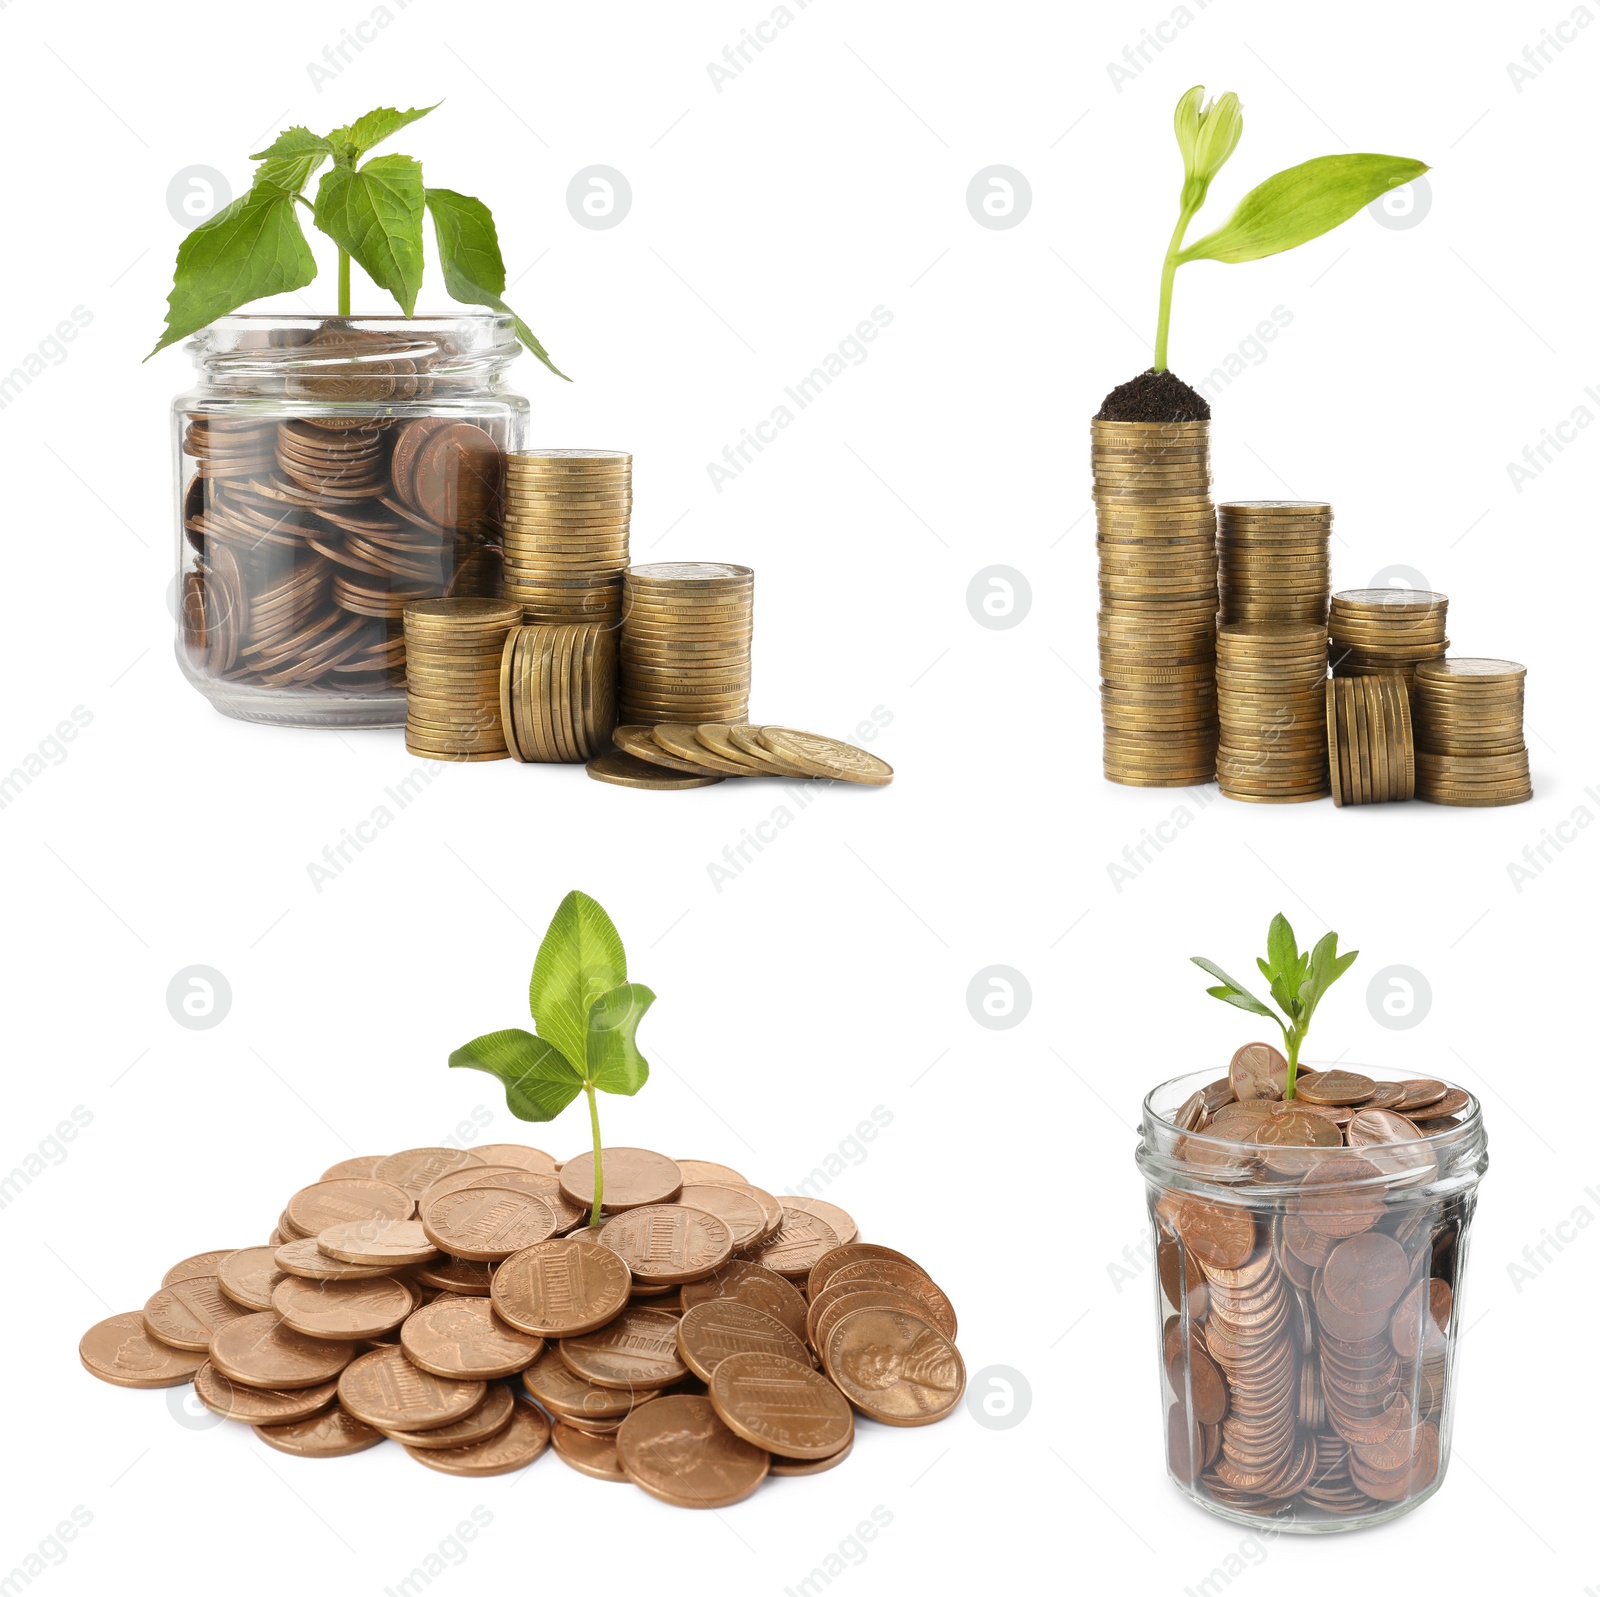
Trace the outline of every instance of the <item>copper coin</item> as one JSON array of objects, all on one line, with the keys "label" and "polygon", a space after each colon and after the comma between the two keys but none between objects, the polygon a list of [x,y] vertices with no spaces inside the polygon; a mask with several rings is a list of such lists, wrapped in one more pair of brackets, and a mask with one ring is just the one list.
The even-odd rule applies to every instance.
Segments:
[{"label": "copper coin", "polygon": [[739,1437],[724,1424],[708,1397],[673,1395],[658,1399],[630,1415],[617,1434],[618,1459],[629,1478],[648,1493],[676,1507],[724,1508],[749,1496],[768,1474],[769,1453]]},{"label": "copper coin", "polygon": [[379,1155],[355,1156],[337,1163],[325,1171],[318,1180],[323,1181],[347,1178],[372,1176],[375,1168],[385,1156]]},{"label": "copper coin", "polygon": [[373,1173],[377,1178],[400,1186],[414,1199],[420,1198],[430,1185],[442,1175],[465,1166],[479,1166],[485,1162],[476,1154],[458,1149],[434,1147],[408,1150],[387,1156],[378,1164]]},{"label": "copper coin", "polygon": [[503,1431],[511,1419],[517,1402],[512,1389],[503,1383],[492,1382],[483,1401],[462,1419],[430,1431],[411,1431],[385,1430],[384,1435],[408,1447],[420,1447],[426,1449],[464,1446],[487,1440]]},{"label": "copper coin", "polygon": [[558,1421],[552,1426],[551,1446],[561,1460],[580,1473],[598,1480],[622,1483],[629,1479],[618,1460],[615,1436],[596,1436],[583,1431],[564,1421]]},{"label": "copper coin", "polygon": [[685,1313],[698,1304],[723,1299],[730,1299],[759,1310],[777,1320],[798,1337],[804,1334],[807,1311],[806,1301],[791,1283],[770,1270],[747,1261],[733,1259],[707,1278],[683,1285],[681,1297]]},{"label": "copper coin", "polygon": [[496,1186],[515,1192],[526,1192],[540,1198],[555,1216],[557,1234],[564,1234],[576,1228],[587,1218],[589,1210],[573,1203],[561,1189],[558,1174],[546,1174],[523,1170],[514,1170],[465,1182],[469,1186]]},{"label": "copper coin", "polygon": [[[315,1244],[318,1252],[341,1263],[365,1268],[390,1269],[431,1261],[439,1251],[419,1221],[375,1218],[332,1225],[316,1235]],[[302,1255],[308,1264],[316,1262],[307,1255]]]},{"label": "copper coin", "polygon": [[752,1196],[728,1185],[686,1182],[675,1201],[683,1206],[716,1216],[727,1226],[732,1235],[732,1247],[738,1249],[760,1237],[766,1229],[766,1215],[760,1203]]},{"label": "copper coin", "polygon": [[1417,1357],[1419,1347],[1441,1346],[1443,1334],[1448,1331],[1453,1298],[1449,1283],[1438,1278],[1428,1278],[1418,1282],[1403,1295],[1394,1311],[1390,1331],[1392,1345],[1401,1358],[1411,1360]]},{"label": "copper coin", "polygon": [[685,1183],[726,1185],[731,1184],[736,1186],[745,1184],[745,1177],[730,1167],[715,1162],[696,1160],[675,1160]]},{"label": "copper coin", "polygon": [[1470,1095],[1461,1089],[1451,1087],[1443,1097],[1427,1105],[1424,1110],[1415,1111],[1415,1118],[1433,1120],[1459,1115],[1466,1109],[1471,1101]]},{"label": "copper coin", "polygon": [[927,1306],[906,1292],[880,1282],[863,1279],[838,1284],[828,1289],[808,1307],[806,1339],[812,1348],[823,1347],[834,1326],[847,1314],[862,1308],[888,1308],[901,1309],[927,1321],[946,1334],[950,1334],[946,1326],[939,1324]]},{"label": "copper coin", "polygon": [[517,1330],[498,1318],[486,1298],[443,1293],[410,1315],[400,1329],[400,1345],[415,1364],[432,1374],[453,1378],[490,1379],[511,1375],[525,1369],[543,1351],[543,1339]]},{"label": "copper coin", "polygon": [[778,1195],[777,1202],[784,1207],[797,1209],[814,1215],[825,1223],[834,1233],[840,1246],[854,1242],[858,1234],[858,1228],[853,1218],[839,1206],[815,1198],[790,1195]]},{"label": "copper coin", "polygon": [[208,1361],[195,1372],[194,1383],[197,1396],[208,1409],[222,1417],[254,1425],[290,1423],[311,1417],[335,1403],[338,1384],[333,1380],[298,1390],[276,1390],[248,1387],[231,1381]]},{"label": "copper coin", "polygon": [[271,1292],[285,1276],[274,1257],[275,1249],[268,1244],[239,1250],[226,1256],[217,1266],[216,1277],[219,1289],[231,1300],[252,1311],[261,1312],[271,1308]]},{"label": "copper coin", "polygon": [[519,1173],[519,1167],[506,1163],[492,1163],[477,1167],[468,1167],[445,1174],[432,1183],[418,1201],[418,1211],[437,1198],[475,1184],[495,1185],[493,1178],[498,1175],[510,1175]]},{"label": "copper coin", "polygon": [[489,433],[469,422],[452,422],[423,440],[412,469],[410,498],[419,510],[440,526],[453,529],[490,515],[497,497],[501,455],[498,447]]},{"label": "copper coin", "polygon": [[1241,1101],[1282,1098],[1287,1077],[1287,1060],[1274,1046],[1264,1042],[1254,1042],[1245,1045],[1237,1051],[1230,1062],[1229,1079],[1235,1098]]},{"label": "copper coin", "polygon": [[311,1338],[286,1326],[275,1312],[248,1315],[219,1330],[211,1345],[211,1362],[222,1376],[246,1386],[275,1390],[300,1390],[334,1380],[355,1356],[354,1344]]},{"label": "copper coin", "polygon": [[854,1417],[849,1403],[836,1386],[805,1363],[766,1352],[748,1351],[729,1354],[718,1362],[707,1393],[719,1417],[732,1431],[754,1445],[781,1456],[811,1461],[837,1454],[854,1439]]},{"label": "copper coin", "polygon": [[1184,1246],[1204,1265],[1224,1269],[1238,1268],[1254,1253],[1256,1240],[1254,1220],[1249,1210],[1196,1198],[1184,1198],[1177,1206],[1173,1223]]},{"label": "copper coin", "polygon": [[1394,1239],[1380,1232],[1370,1231],[1344,1241],[1334,1248],[1320,1274],[1321,1290],[1333,1306],[1350,1315],[1388,1314],[1404,1291],[1411,1269],[1405,1252]]},{"label": "copper coin", "polygon": [[288,1276],[273,1291],[272,1306],[287,1325],[303,1334],[325,1340],[346,1341],[376,1338],[399,1326],[412,1312],[415,1303],[409,1290],[398,1280],[383,1277],[366,1280],[321,1282]]},{"label": "copper coin", "polygon": [[420,1214],[424,1232],[441,1250],[456,1257],[485,1262],[498,1262],[555,1234],[557,1217],[538,1196],[501,1187],[479,1187],[473,1186],[431,1200]]},{"label": "copper coin", "polygon": [[369,1279],[388,1274],[397,1266],[393,1263],[358,1265],[342,1261],[322,1251],[317,1238],[300,1238],[281,1244],[274,1249],[274,1262],[286,1275],[312,1280],[346,1280]]},{"label": "copper coin", "polygon": [[675,1203],[646,1205],[612,1217],[599,1228],[598,1240],[620,1256],[634,1277],[643,1284],[677,1284],[706,1276],[730,1258],[734,1244],[730,1228],[713,1214]]},{"label": "copper coin", "polygon": [[182,1280],[200,1276],[215,1275],[221,1262],[236,1250],[223,1249],[197,1254],[183,1260],[168,1269],[162,1278],[160,1285],[168,1286]]},{"label": "copper coin", "polygon": [[1185,1288],[1180,1278],[1180,1272],[1187,1274],[1186,1287],[1189,1299],[1189,1312],[1192,1319],[1203,1319],[1206,1312],[1208,1289],[1202,1272],[1191,1268],[1185,1272],[1182,1251],[1176,1242],[1163,1237],[1158,1243],[1157,1254],[1158,1273],[1167,1302],[1175,1309],[1180,1306],[1180,1294]]},{"label": "copper coin", "polygon": [[748,1183],[730,1183],[759,1203],[766,1217],[766,1224],[762,1235],[763,1239],[775,1235],[783,1222],[783,1207],[772,1194],[763,1189]]},{"label": "copper coin", "polygon": [[516,1402],[509,1425],[488,1439],[471,1445],[434,1449],[409,1446],[405,1450],[415,1461],[442,1473],[467,1477],[485,1477],[514,1473],[533,1463],[543,1454],[550,1442],[550,1421],[538,1408],[528,1403]]},{"label": "copper coin", "polygon": [[140,1310],[116,1314],[92,1326],[79,1343],[79,1358],[87,1372],[111,1384],[134,1388],[163,1388],[187,1384],[206,1361],[204,1353],[178,1350],[147,1335]]},{"label": "copper coin", "polygon": [[513,1255],[498,1267],[491,1286],[491,1298],[497,1312],[514,1327],[534,1335],[555,1337],[578,1336],[604,1325],[625,1307],[632,1278],[627,1266],[611,1248],[592,1241],[563,1238],[540,1243]]},{"label": "copper coin", "polygon": [[553,1157],[544,1151],[527,1145],[506,1143],[483,1145],[474,1150],[479,1158],[488,1164],[507,1164],[536,1174],[555,1175],[558,1164]]},{"label": "copper coin", "polygon": [[674,1325],[676,1345],[684,1364],[703,1380],[709,1381],[720,1362],[735,1353],[752,1352],[788,1359],[811,1369],[811,1361],[806,1345],[793,1331],[770,1315],[732,1298],[712,1299],[688,1309]]},{"label": "copper coin", "polygon": [[658,1395],[659,1388],[636,1389],[603,1387],[581,1377],[562,1360],[556,1345],[552,1344],[522,1374],[522,1384],[527,1393],[555,1416],[596,1432],[615,1427],[635,1408]]},{"label": "copper coin", "polygon": [[844,1462],[850,1455],[853,1449],[854,1438],[853,1433],[851,1441],[837,1453],[815,1460],[797,1460],[773,1455],[770,1473],[773,1477],[805,1476],[823,1473]]},{"label": "copper coin", "polygon": [[896,1426],[918,1426],[942,1419],[959,1404],[965,1385],[965,1367],[953,1343],[922,1319],[902,1310],[862,1309],[843,1317],[835,1326],[823,1351],[824,1368],[848,1400],[865,1416]]},{"label": "copper coin", "polygon": [[661,1387],[682,1379],[687,1371],[678,1346],[678,1316],[648,1307],[629,1307],[602,1328],[580,1337],[563,1338],[556,1346],[562,1361],[580,1378],[595,1385],[619,1389]]},{"label": "copper coin", "polygon": [[[602,1148],[603,1207],[608,1211],[620,1211],[652,1204],[663,1204],[675,1198],[684,1181],[676,1162],[650,1150],[625,1148]],[[594,1166],[592,1153],[584,1153],[564,1162],[559,1173],[562,1190],[572,1202],[590,1207],[594,1196]]]},{"label": "copper coin", "polygon": [[414,1211],[411,1195],[391,1182],[370,1178],[342,1178],[318,1183],[296,1192],[284,1210],[293,1225],[305,1235],[315,1235],[336,1224],[372,1219],[408,1219]]},{"label": "copper coin", "polygon": [[408,1430],[430,1430],[463,1418],[483,1401],[487,1388],[482,1380],[461,1380],[439,1377],[414,1365],[399,1346],[385,1345],[363,1355],[345,1369],[339,1379],[340,1403],[359,1419],[383,1429]]},{"label": "copper coin", "polygon": [[1384,1215],[1384,1203],[1376,1190],[1385,1173],[1370,1160],[1353,1151],[1330,1152],[1301,1178],[1299,1192],[1289,1200],[1290,1214],[1302,1220],[1311,1230],[1331,1238],[1346,1237],[1372,1228]]},{"label": "copper coin", "polygon": [[916,1304],[915,1312],[953,1341],[957,1330],[956,1314],[950,1300],[919,1266],[891,1259],[864,1258],[845,1265],[831,1273],[826,1287],[810,1301],[821,1302],[832,1291],[851,1285],[896,1291]]},{"label": "copper coin", "polygon": [[1438,1080],[1417,1078],[1403,1080],[1396,1084],[1401,1091],[1402,1102],[1390,1106],[1404,1113],[1410,1113],[1431,1105],[1444,1098],[1449,1090],[1446,1083]]},{"label": "copper coin", "polygon": [[926,1275],[919,1264],[908,1256],[879,1244],[852,1243],[838,1246],[823,1256],[812,1269],[807,1280],[806,1289],[808,1297],[813,1298],[828,1285],[832,1273],[846,1265],[866,1259],[883,1259],[905,1264]]},{"label": "copper coin", "polygon": [[489,1296],[495,1266],[487,1263],[450,1259],[437,1259],[433,1262],[417,1267],[409,1273],[418,1284],[441,1291],[485,1298]]},{"label": "copper coin", "polygon": [[1348,1124],[1347,1135],[1351,1147],[1364,1147],[1380,1144],[1419,1140],[1420,1135],[1409,1118],[1395,1111],[1363,1108],[1354,1113]]},{"label": "copper coin", "polygon": [[381,1432],[365,1424],[342,1408],[335,1406],[311,1418],[283,1424],[257,1425],[255,1429],[256,1435],[275,1450],[299,1457],[331,1458],[348,1456],[380,1444],[384,1439]]},{"label": "copper coin", "polygon": [[1321,1073],[1312,1081],[1302,1086],[1297,1085],[1297,1092],[1310,1103],[1335,1105],[1362,1103],[1372,1095],[1375,1085],[1372,1079],[1354,1072],[1332,1069]]},{"label": "copper coin", "polygon": [[204,1353],[217,1330],[250,1312],[221,1293],[216,1276],[188,1277],[160,1290],[146,1302],[143,1313],[144,1328],[148,1334],[174,1348]]},{"label": "copper coin", "polygon": [[840,1246],[839,1239],[830,1226],[815,1215],[801,1210],[784,1208],[781,1226],[771,1238],[746,1250],[751,1260],[789,1279],[805,1279],[823,1256]]}]

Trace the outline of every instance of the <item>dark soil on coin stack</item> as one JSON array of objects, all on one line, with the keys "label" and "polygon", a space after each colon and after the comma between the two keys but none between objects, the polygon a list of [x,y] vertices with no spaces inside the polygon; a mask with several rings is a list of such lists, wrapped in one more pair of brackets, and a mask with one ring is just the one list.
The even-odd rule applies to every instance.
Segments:
[{"label": "dark soil on coin stack", "polygon": [[1094,420],[1121,422],[1182,422],[1211,419],[1210,406],[1206,400],[1169,370],[1159,371],[1149,369],[1111,391],[1105,398]]}]

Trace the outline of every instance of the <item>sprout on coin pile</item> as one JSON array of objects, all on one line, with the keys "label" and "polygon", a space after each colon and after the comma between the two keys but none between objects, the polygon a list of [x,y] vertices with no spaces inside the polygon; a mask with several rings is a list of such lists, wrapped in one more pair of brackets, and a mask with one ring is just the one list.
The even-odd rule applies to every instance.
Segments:
[{"label": "sprout on coin pile", "polygon": [[620,935],[604,909],[589,896],[574,890],[561,901],[538,951],[529,985],[529,1006],[538,1034],[514,1028],[481,1035],[451,1053],[448,1065],[485,1070],[503,1082],[509,1110],[521,1120],[541,1122],[555,1118],[582,1091],[587,1095],[594,1154],[594,1186],[591,1225],[601,1223],[603,1174],[596,1090],[634,1096],[649,1077],[648,1065],[635,1044],[635,1029],[656,997],[650,988],[627,980],[626,958]]},{"label": "sprout on coin pile", "polygon": [[1337,934],[1329,931],[1308,952],[1299,951],[1292,928],[1283,914],[1279,912],[1268,927],[1267,956],[1256,961],[1281,1015],[1262,1002],[1213,962],[1195,955],[1192,961],[1221,983],[1206,990],[1214,998],[1274,1021],[1282,1031],[1288,1068],[1283,1098],[1293,1100],[1300,1051],[1319,1003],[1330,987],[1358,958],[1357,950],[1340,955]]}]

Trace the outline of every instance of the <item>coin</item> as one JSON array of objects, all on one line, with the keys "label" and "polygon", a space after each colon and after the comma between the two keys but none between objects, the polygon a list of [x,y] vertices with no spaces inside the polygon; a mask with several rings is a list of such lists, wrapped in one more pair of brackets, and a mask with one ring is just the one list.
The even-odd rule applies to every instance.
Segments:
[{"label": "coin", "polygon": [[113,1315],[89,1329],[79,1343],[79,1358],[87,1372],[110,1384],[138,1388],[163,1388],[187,1384],[206,1361],[204,1352],[179,1350],[147,1334],[141,1310]]},{"label": "coin", "polygon": [[610,1436],[593,1436],[564,1421],[556,1421],[551,1428],[551,1446],[562,1461],[580,1473],[595,1479],[610,1482],[625,1482],[629,1479],[618,1458],[615,1438]]},{"label": "coin", "polygon": [[511,1387],[499,1382],[492,1382],[482,1402],[460,1420],[432,1430],[416,1431],[384,1429],[384,1436],[408,1448],[439,1449],[465,1446],[488,1440],[504,1431],[512,1419],[517,1402]]},{"label": "coin", "polygon": [[840,1245],[824,1255],[814,1264],[807,1281],[807,1296],[813,1299],[830,1284],[834,1275],[848,1265],[868,1260],[882,1260],[904,1265],[926,1277],[926,1273],[915,1260],[904,1254],[880,1244],[854,1242]]},{"label": "coin", "polygon": [[927,1322],[899,1309],[862,1309],[843,1317],[835,1326],[822,1354],[825,1369],[846,1398],[862,1413],[889,1425],[910,1426],[932,1423],[948,1414],[959,1402],[965,1387],[965,1368],[953,1344]]},{"label": "coin", "polygon": [[846,1285],[858,1285],[892,1289],[916,1302],[915,1312],[953,1340],[957,1328],[954,1310],[947,1297],[918,1265],[889,1259],[862,1258],[833,1269],[829,1275],[827,1284],[812,1301],[822,1303],[829,1290]]},{"label": "coin", "polygon": [[204,1352],[218,1329],[250,1312],[222,1293],[215,1275],[185,1278],[161,1289],[148,1300],[143,1310],[143,1328],[149,1335],[173,1348]]},{"label": "coin", "polygon": [[816,1215],[803,1210],[783,1208],[781,1226],[768,1240],[755,1244],[745,1251],[751,1260],[788,1279],[805,1278],[820,1258],[840,1244],[832,1228]]},{"label": "coin", "polygon": [[677,1342],[678,1316],[651,1308],[629,1307],[602,1328],[582,1336],[564,1338],[556,1345],[560,1358],[576,1376],[597,1386],[629,1390],[670,1385],[687,1373]]},{"label": "coin", "polygon": [[[677,1203],[644,1205],[609,1218],[599,1230],[598,1241],[618,1253],[635,1279],[648,1285],[672,1285],[706,1276],[727,1260],[733,1251],[733,1234],[727,1224],[713,1214]],[[606,1150],[604,1163],[611,1164],[611,1150]]]},{"label": "coin", "polygon": [[686,1207],[714,1215],[730,1230],[733,1249],[739,1249],[763,1235],[767,1227],[766,1215],[762,1206],[752,1195],[725,1184],[688,1182],[687,1177],[675,1202]]},{"label": "coin", "polygon": [[355,1359],[339,1376],[339,1401],[351,1413],[369,1425],[396,1430],[429,1430],[459,1420],[483,1402],[487,1388],[482,1380],[441,1378],[414,1365],[399,1346],[382,1346]]},{"label": "coin", "polygon": [[874,786],[888,785],[893,777],[892,767],[868,752],[853,745],[820,735],[777,726],[759,726],[755,733],[762,745],[784,760],[811,771],[814,775]]},{"label": "coin", "polygon": [[763,1266],[739,1259],[732,1259],[707,1278],[683,1285],[682,1300],[686,1314],[698,1305],[718,1300],[731,1300],[760,1311],[776,1320],[798,1338],[805,1334],[807,1302],[788,1280]]},{"label": "coin", "polygon": [[179,1262],[166,1271],[160,1283],[163,1287],[172,1285],[179,1281],[200,1276],[215,1276],[223,1260],[238,1250],[222,1249],[194,1255]]},{"label": "coin", "polygon": [[619,786],[660,790],[679,790],[714,785],[726,779],[720,775],[696,776],[672,771],[618,750],[611,750],[595,756],[586,763],[586,770],[592,779]]},{"label": "coin", "polygon": [[320,1339],[347,1341],[375,1338],[399,1326],[412,1312],[414,1299],[400,1281],[382,1277],[369,1280],[315,1281],[286,1276],[273,1291],[272,1307],[289,1328]]},{"label": "coin", "polygon": [[415,1200],[421,1197],[430,1185],[441,1176],[466,1166],[479,1166],[485,1162],[478,1154],[454,1148],[435,1147],[407,1150],[384,1157],[373,1173],[376,1178],[399,1186]]},{"label": "coin", "polygon": [[[644,1148],[606,1148],[601,1148],[604,1209],[618,1211],[653,1204],[664,1204],[676,1197],[682,1185],[682,1175],[674,1161]],[[595,1195],[593,1154],[585,1153],[566,1161],[560,1169],[561,1189],[572,1202],[586,1206],[592,1203]]]},{"label": "coin", "polygon": [[578,1336],[605,1324],[624,1308],[629,1294],[629,1269],[612,1249],[593,1241],[564,1238],[542,1242],[513,1255],[498,1267],[491,1286],[491,1299],[497,1312],[512,1326],[529,1334],[553,1337]]},{"label": "coin", "polygon": [[750,1495],[768,1474],[770,1454],[737,1436],[723,1423],[709,1399],[690,1395],[665,1396],[631,1414],[617,1433],[617,1457],[628,1477],[650,1494],[674,1506],[698,1508],[726,1508]]},{"label": "coin", "polygon": [[221,1417],[253,1425],[290,1423],[310,1417],[331,1406],[337,1398],[337,1382],[332,1380],[295,1391],[281,1391],[248,1387],[231,1381],[208,1361],[195,1372],[194,1383],[196,1394],[204,1406]]},{"label": "coin", "polygon": [[1277,1099],[1282,1097],[1287,1079],[1287,1061],[1281,1053],[1269,1044],[1257,1042],[1244,1045],[1233,1056],[1229,1069],[1229,1082],[1236,1100]]},{"label": "coin", "polygon": [[742,1185],[746,1179],[740,1173],[725,1165],[709,1161],[680,1159],[674,1161],[678,1166],[685,1184]]},{"label": "coin", "polygon": [[[376,1218],[332,1225],[317,1234],[315,1251],[327,1258],[347,1265],[380,1270],[429,1261],[437,1254],[437,1246],[419,1221]],[[311,1274],[310,1268],[296,1269],[280,1256],[279,1265],[294,1274]],[[307,1253],[295,1255],[309,1266],[318,1262]],[[353,1278],[347,1271],[343,1278]]]},{"label": "coin", "polygon": [[336,1378],[356,1354],[353,1344],[310,1337],[286,1325],[274,1311],[244,1316],[219,1330],[211,1343],[210,1360],[217,1371],[231,1381],[248,1386],[276,1390],[297,1390],[320,1385]]},{"label": "coin", "polygon": [[442,1448],[406,1447],[407,1454],[417,1462],[445,1474],[470,1477],[486,1477],[512,1473],[527,1467],[543,1453],[550,1440],[550,1422],[533,1404],[517,1402],[508,1425],[488,1439],[467,1445]]},{"label": "coin", "polygon": [[271,1308],[271,1295],[274,1288],[283,1278],[284,1272],[277,1266],[272,1245],[264,1245],[236,1251],[223,1257],[216,1267],[216,1277],[219,1290],[231,1300],[249,1310],[262,1311]]},{"label": "coin", "polygon": [[414,1205],[408,1193],[391,1182],[370,1178],[343,1178],[318,1183],[299,1191],[290,1199],[285,1211],[293,1225],[303,1234],[314,1235],[333,1225],[373,1219],[405,1220],[411,1216]]},{"label": "coin", "polygon": [[401,1327],[400,1346],[417,1366],[436,1375],[458,1378],[490,1379],[517,1373],[530,1365],[543,1349],[542,1339],[514,1329],[498,1318],[486,1298],[444,1293],[410,1316]]},{"label": "coin", "polygon": [[708,1395],[719,1417],[734,1433],[754,1445],[784,1457],[814,1460],[834,1456],[853,1441],[854,1419],[850,1404],[832,1382],[791,1358],[760,1351],[732,1352],[718,1362],[708,1384]]},{"label": "coin", "polygon": [[552,1343],[522,1374],[523,1388],[552,1415],[598,1434],[609,1434],[635,1408],[658,1395],[659,1388],[604,1387],[580,1377],[562,1358],[557,1345]]},{"label": "coin", "polygon": [[675,1342],[684,1364],[702,1379],[708,1381],[722,1360],[734,1353],[747,1352],[767,1354],[797,1362],[809,1370],[811,1366],[807,1347],[796,1332],[769,1314],[733,1298],[713,1298],[689,1307],[674,1324]]},{"label": "coin", "polygon": [[477,1261],[500,1261],[519,1250],[550,1238],[556,1230],[556,1217],[550,1207],[534,1194],[498,1186],[472,1186],[431,1199],[419,1217],[427,1237],[442,1251],[459,1258]]}]

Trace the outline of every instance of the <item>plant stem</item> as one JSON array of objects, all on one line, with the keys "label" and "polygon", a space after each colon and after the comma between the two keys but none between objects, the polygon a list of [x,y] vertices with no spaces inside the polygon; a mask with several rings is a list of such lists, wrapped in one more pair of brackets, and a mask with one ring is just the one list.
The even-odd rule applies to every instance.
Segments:
[{"label": "plant stem", "polygon": [[600,1226],[603,1192],[602,1148],[596,1096],[593,1084],[586,1082],[584,1089],[587,1095],[592,1134],[594,1173],[593,1205],[589,1224],[593,1226]]},{"label": "plant stem", "polygon": [[1181,206],[1179,218],[1168,247],[1162,270],[1158,323],[1153,369],[1159,372],[1167,370],[1167,350],[1173,288],[1179,255],[1186,229],[1199,206],[1186,204]]},{"label": "plant stem", "polygon": [[1293,1100],[1295,1096],[1295,1088],[1298,1065],[1298,1057],[1303,1035],[1298,1027],[1285,1030],[1287,1069],[1285,1092],[1285,1101]]},{"label": "plant stem", "polygon": [[342,317],[348,317],[351,313],[351,258],[346,250],[340,248],[338,252],[338,314]]}]

